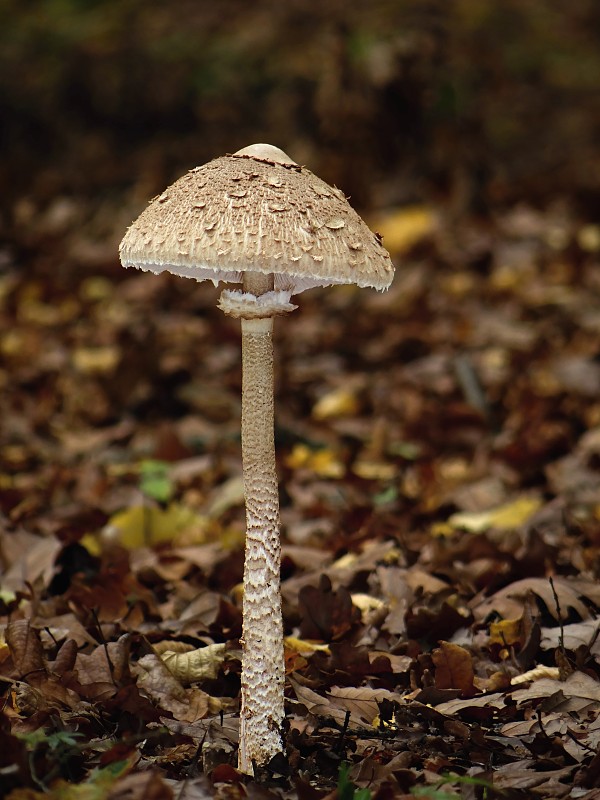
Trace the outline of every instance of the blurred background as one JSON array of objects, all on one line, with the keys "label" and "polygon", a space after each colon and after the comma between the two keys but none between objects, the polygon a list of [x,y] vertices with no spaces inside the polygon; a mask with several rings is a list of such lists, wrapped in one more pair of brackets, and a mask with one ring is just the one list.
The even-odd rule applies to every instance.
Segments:
[{"label": "blurred background", "polygon": [[382,207],[429,197],[458,213],[468,210],[484,213],[492,206],[527,197],[541,204],[560,193],[590,211],[597,211],[600,179],[600,7],[595,0],[377,0],[285,0],[175,0],[167,4],[139,0],[2,0],[0,7],[0,172],[3,227],[14,225],[15,201],[26,197],[38,211],[59,195],[90,199],[90,212],[107,198],[130,192],[133,185],[145,199],[188,168],[256,141],[273,142],[327,180],[341,186],[360,208]]},{"label": "blurred background", "polygon": [[[450,488],[500,470],[498,503],[518,485],[549,487],[545,463],[569,453],[586,430],[600,424],[600,270],[600,4],[595,0],[253,0],[0,0],[0,357],[0,448],[10,478],[0,484],[2,507],[14,520],[47,527],[47,509],[75,503],[102,509],[103,518],[130,502],[117,493],[124,478],[110,472],[114,464],[150,456],[171,462],[196,453],[230,454],[189,502],[201,507],[207,492],[239,469],[239,327],[216,310],[213,286],[121,269],[116,251],[126,228],[151,199],[186,170],[254,142],[271,142],[344,192],[384,240],[397,266],[395,284],[386,295],[340,288],[302,294],[300,311],[277,325],[280,467],[292,456],[285,484],[307,458],[312,474],[365,480],[364,508],[378,488],[395,503],[394,530],[412,525],[407,508],[430,514],[447,507]],[[297,445],[325,448],[336,463],[316,466]],[[328,501],[314,512],[321,521],[330,510]]]}]

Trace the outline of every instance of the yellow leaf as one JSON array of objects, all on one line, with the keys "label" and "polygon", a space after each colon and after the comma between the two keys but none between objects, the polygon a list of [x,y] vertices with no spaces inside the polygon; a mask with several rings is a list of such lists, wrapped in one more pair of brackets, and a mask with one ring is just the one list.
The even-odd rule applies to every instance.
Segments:
[{"label": "yellow leaf", "polygon": [[348,552],[339,558],[332,564],[332,568],[337,569],[335,570],[351,569],[354,567],[358,560],[356,553]]},{"label": "yellow leaf", "polygon": [[385,614],[389,610],[383,601],[367,594],[361,593],[353,593],[351,597],[353,605],[357,607],[361,612],[361,618],[363,623],[367,623],[375,614],[385,608]]},{"label": "yellow leaf", "polygon": [[330,655],[330,650],[328,645],[316,643],[309,641],[300,639],[292,636],[284,637],[284,644],[286,649],[302,655],[310,655],[318,651],[324,652],[325,654]]},{"label": "yellow leaf", "polygon": [[497,644],[503,646],[509,646],[520,643],[522,638],[522,619],[509,619],[490,623],[490,644]]},{"label": "yellow leaf", "polygon": [[587,252],[596,253],[600,251],[600,226],[596,224],[586,224],[577,233],[577,241],[580,247]]},{"label": "yellow leaf", "polygon": [[134,506],[113,516],[102,532],[101,537],[103,543],[116,543],[127,549],[133,549],[144,546],[150,547],[162,543],[171,542],[184,533],[188,536],[191,529],[196,533],[195,540],[201,539],[206,526],[206,520],[193,510],[177,503],[173,503],[168,508],[163,509],[157,506]]},{"label": "yellow leaf", "polygon": [[560,680],[560,672],[559,668],[540,665],[519,675],[515,676],[511,679],[511,685],[516,685],[544,678],[555,680]]},{"label": "yellow leaf", "polygon": [[218,643],[187,652],[177,652],[170,650],[163,652],[160,657],[173,675],[184,685],[204,680],[213,679],[217,677],[219,669],[225,658],[226,644]]},{"label": "yellow leaf", "polygon": [[98,536],[92,533],[86,533],[81,538],[79,542],[90,554],[97,557],[101,555],[102,551],[102,543]]},{"label": "yellow leaf", "polygon": [[446,522],[436,522],[431,525],[430,532],[432,536],[440,538],[444,538],[452,536],[455,532],[455,528]]},{"label": "yellow leaf", "polygon": [[496,528],[508,530],[517,528],[527,522],[541,506],[541,499],[532,497],[521,497],[511,503],[483,512],[467,512],[453,514],[447,522],[455,529],[462,529],[474,533],[482,532],[492,528]]},{"label": "yellow leaf", "polygon": [[0,633],[0,663],[4,662],[10,655],[10,649],[6,641],[4,633]]},{"label": "yellow leaf", "polygon": [[353,463],[352,471],[358,476],[366,480],[391,480],[395,475],[397,470],[395,465],[381,461],[373,461],[360,459]]},{"label": "yellow leaf", "polygon": [[121,357],[121,352],[119,348],[114,346],[107,346],[103,347],[81,347],[74,350],[72,357],[74,367],[79,372],[86,374],[99,374],[112,372],[119,362]]},{"label": "yellow leaf", "polygon": [[371,227],[383,237],[383,244],[392,255],[399,255],[407,252],[417,243],[431,234],[437,228],[437,217],[432,210],[424,206],[409,206],[394,210],[373,221]]},{"label": "yellow leaf", "polygon": [[[0,601],[8,605],[10,603],[16,600],[16,595],[12,590],[8,589],[4,589],[0,588]],[[2,637],[0,633],[0,642],[2,641]]]},{"label": "yellow leaf", "polygon": [[331,391],[322,396],[315,404],[312,410],[312,416],[317,420],[353,416],[358,412],[359,404],[356,395],[352,392],[345,388],[340,388]]},{"label": "yellow leaf", "polygon": [[306,469],[312,471],[320,477],[329,478],[339,478],[343,477],[345,470],[344,466],[330,449],[324,448],[317,450],[313,450],[304,444],[298,442],[293,448],[286,460],[286,464],[293,469]]}]

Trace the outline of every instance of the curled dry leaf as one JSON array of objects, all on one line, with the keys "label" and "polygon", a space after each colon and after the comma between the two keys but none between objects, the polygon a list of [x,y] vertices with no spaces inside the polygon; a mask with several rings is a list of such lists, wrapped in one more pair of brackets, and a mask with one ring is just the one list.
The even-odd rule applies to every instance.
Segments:
[{"label": "curled dry leaf", "polygon": [[540,665],[519,675],[513,677],[511,680],[511,685],[517,685],[544,678],[555,680],[559,680],[560,676],[560,670],[555,667],[551,667]]},{"label": "curled dry leaf", "polygon": [[162,640],[153,644],[153,648],[156,654],[161,656],[166,653],[169,652],[180,654],[181,653],[188,653],[195,649],[192,644],[181,641]]},{"label": "curled dry leaf", "polygon": [[217,643],[201,648],[192,650],[188,652],[177,652],[169,650],[162,653],[161,658],[172,674],[185,686],[195,682],[216,678],[226,655],[226,644]]},{"label": "curled dry leaf", "polygon": [[287,650],[292,651],[301,655],[309,656],[318,651],[325,653],[326,655],[330,655],[331,651],[328,645],[300,639],[292,636],[284,637],[284,644]]}]

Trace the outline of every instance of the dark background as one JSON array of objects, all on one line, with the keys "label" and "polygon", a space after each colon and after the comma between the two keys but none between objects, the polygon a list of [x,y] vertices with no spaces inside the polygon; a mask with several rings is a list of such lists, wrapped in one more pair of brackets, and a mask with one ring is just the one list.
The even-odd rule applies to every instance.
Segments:
[{"label": "dark background", "polygon": [[359,208],[380,207],[426,197],[453,211],[485,213],[495,206],[526,198],[540,205],[566,194],[586,217],[597,212],[600,181],[600,5],[593,0],[566,3],[561,0],[373,0],[308,2],[304,0],[176,0],[167,4],[142,0],[2,0],[0,7],[0,178],[4,228],[13,229],[15,200],[28,196],[38,211],[59,194],[90,199],[92,207],[137,185],[136,200],[146,199],[191,166],[259,140],[276,144],[327,180],[341,186]]}]

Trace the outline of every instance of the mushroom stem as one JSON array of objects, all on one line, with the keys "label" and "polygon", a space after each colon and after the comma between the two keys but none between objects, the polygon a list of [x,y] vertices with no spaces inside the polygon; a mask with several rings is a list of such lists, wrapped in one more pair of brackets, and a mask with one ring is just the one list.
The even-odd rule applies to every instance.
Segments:
[{"label": "mushroom stem", "polygon": [[[284,717],[284,674],[283,629],[280,590],[280,561],[279,506],[274,440],[274,423],[272,318],[242,319],[242,450],[247,529],[244,575],[241,700],[241,715],[239,765],[241,771],[253,775],[253,764],[264,765],[276,754],[282,751],[281,725]],[[273,279],[265,281],[254,272],[250,281],[244,280],[244,291],[260,294],[272,289]]]}]

